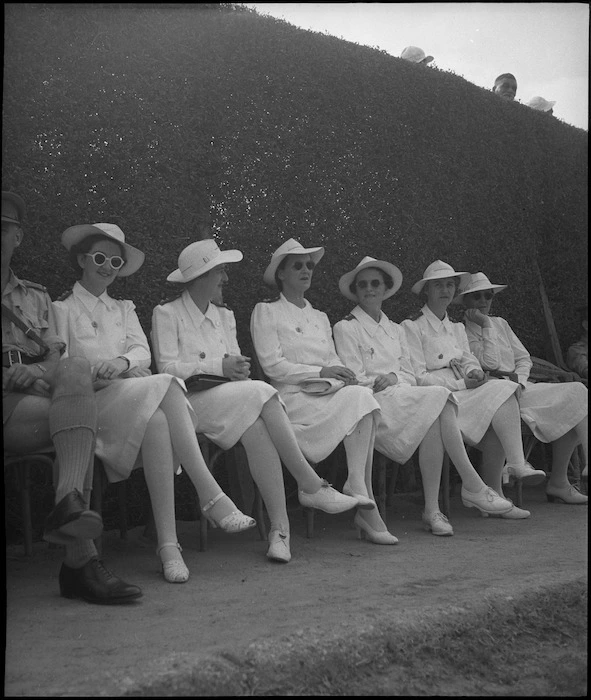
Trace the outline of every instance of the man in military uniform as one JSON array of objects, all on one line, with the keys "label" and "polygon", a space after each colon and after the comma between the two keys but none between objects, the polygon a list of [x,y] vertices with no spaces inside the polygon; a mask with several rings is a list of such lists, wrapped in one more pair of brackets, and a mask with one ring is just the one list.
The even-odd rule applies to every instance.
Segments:
[{"label": "man in military uniform", "polygon": [[1,262],[2,314],[3,434],[5,452],[24,453],[53,446],[56,453],[58,468],[55,498],[56,504],[45,523],[44,537],[47,541],[65,545],[65,559],[59,574],[60,593],[63,597],[80,598],[93,603],[119,603],[142,596],[140,589],[123,581],[112,574],[99,558],[93,540],[101,534],[103,525],[99,514],[89,509],[88,502],[92,484],[97,413],[89,363],[85,359],[76,357],[60,359],[64,344],[57,335],[51,300],[43,286],[17,278],[10,266],[13,255],[23,239],[24,202],[18,195],[2,191],[2,258]]}]

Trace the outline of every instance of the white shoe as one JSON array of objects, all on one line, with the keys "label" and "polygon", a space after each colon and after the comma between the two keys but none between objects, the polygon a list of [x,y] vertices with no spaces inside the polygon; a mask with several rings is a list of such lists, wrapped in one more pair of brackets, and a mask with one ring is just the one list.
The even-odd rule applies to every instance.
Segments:
[{"label": "white shoe", "polygon": [[484,486],[478,493],[471,492],[462,487],[461,492],[462,503],[467,507],[477,507],[481,512],[488,513],[501,513],[510,511],[512,507],[511,501],[501,497],[498,493],[488,486]]},{"label": "white shoe", "polygon": [[179,559],[170,560],[162,563],[162,572],[166,581],[172,583],[185,583],[189,578],[189,571],[180,555],[182,548],[178,542],[170,542],[160,545],[157,549],[157,554],[159,555],[162,549],[169,546],[178,548],[179,554]]},{"label": "white shoe", "polygon": [[498,517],[505,519],[525,519],[530,517],[531,513],[527,510],[519,508],[513,504],[511,510],[507,512],[498,514],[489,513],[481,512],[482,517],[487,517],[491,516]]},{"label": "white shoe", "polygon": [[546,473],[542,470],[536,470],[527,461],[522,465],[513,465],[507,464],[505,468],[508,475],[513,478],[521,480],[522,484],[528,486],[534,486],[543,482],[546,478]]},{"label": "white shoe", "polygon": [[422,520],[425,530],[431,531],[433,535],[442,536],[453,536],[454,532],[452,527],[448,520],[448,518],[439,511],[427,517],[423,511]]},{"label": "white shoe", "polygon": [[356,498],[343,494],[335,490],[326,480],[322,480],[322,484],[320,488],[317,492],[311,494],[300,490],[298,492],[298,499],[300,504],[305,507],[321,510],[330,514],[337,514],[351,509],[357,507],[358,503]]},{"label": "white shoe", "polygon": [[280,530],[272,530],[269,534],[268,540],[270,545],[266,555],[270,560],[283,563],[287,563],[291,560],[290,543],[290,535],[282,533]]},{"label": "white shoe", "polygon": [[358,532],[359,539],[366,539],[375,544],[388,545],[394,545],[398,543],[398,539],[387,530],[381,531],[374,530],[363,518],[360,512],[358,510],[354,519],[354,525]]},{"label": "white shoe", "polygon": [[345,495],[355,498],[357,501],[357,507],[363,509],[368,509],[368,510],[376,508],[376,504],[375,501],[366,496],[359,494],[355,494],[349,485],[348,479],[343,486],[342,490]]},{"label": "white shoe", "polygon": [[588,503],[588,496],[583,494],[575,487],[571,485],[561,488],[552,487],[549,483],[546,488],[546,492],[547,500],[552,503],[555,502],[567,504],[583,505]]}]

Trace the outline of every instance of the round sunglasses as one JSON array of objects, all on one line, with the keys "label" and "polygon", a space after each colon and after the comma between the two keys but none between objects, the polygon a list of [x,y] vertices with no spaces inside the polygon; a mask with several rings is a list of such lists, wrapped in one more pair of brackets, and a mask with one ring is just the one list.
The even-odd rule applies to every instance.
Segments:
[{"label": "round sunglasses", "polygon": [[468,294],[469,297],[474,300],[478,300],[481,298],[483,298],[488,301],[492,299],[494,295],[493,292],[489,291],[484,291],[482,292],[473,292]]},{"label": "round sunglasses", "polygon": [[370,286],[376,290],[382,283],[382,281],[378,279],[373,279],[368,281],[366,280],[359,280],[356,284],[359,289],[365,289]]},{"label": "round sunglasses", "polygon": [[313,270],[315,266],[315,263],[311,261],[307,261],[306,263],[301,262],[303,261],[297,261],[292,263],[292,269],[297,270],[301,270],[304,266],[304,264],[308,270]]},{"label": "round sunglasses", "polygon": [[96,252],[91,254],[87,252],[85,255],[92,258],[93,262],[98,266],[102,266],[108,261],[112,269],[118,270],[125,264],[125,260],[119,256],[115,256],[107,257],[104,253],[100,252]]}]

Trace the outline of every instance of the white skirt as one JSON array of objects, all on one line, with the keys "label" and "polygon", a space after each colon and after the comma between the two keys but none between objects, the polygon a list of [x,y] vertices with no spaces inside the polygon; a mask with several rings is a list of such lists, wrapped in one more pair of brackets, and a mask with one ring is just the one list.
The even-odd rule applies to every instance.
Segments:
[{"label": "white skirt", "polygon": [[293,385],[287,385],[279,388],[279,393],[286,406],[289,419],[292,425],[299,445],[305,457],[311,462],[318,463],[330,455],[347,435],[351,434],[359,422],[364,416],[372,414],[375,429],[377,427],[380,407],[371,389],[355,385],[344,387],[334,393],[327,395],[312,395],[300,391]]},{"label": "white skirt", "polygon": [[377,429],[375,447],[378,451],[399,464],[404,464],[412,457],[430,427],[440,414],[448,400],[457,408],[457,403],[451,391],[444,387],[436,386],[421,387],[404,384],[397,384],[373,395],[381,407],[381,417]]},{"label": "white skirt", "polygon": [[217,445],[224,449],[228,449],[237,443],[248,428],[252,426],[259,416],[264,406],[272,397],[277,395],[277,391],[266,382],[255,380],[246,380],[242,381],[232,381],[201,392],[192,392],[188,393],[188,399],[195,413],[197,421],[196,428],[197,432],[204,434]]},{"label": "white skirt", "polygon": [[[109,482],[115,482],[127,479],[134,468],[141,467],[140,449],[148,423],[164,397],[173,381],[178,383],[184,389],[184,382],[168,374],[155,374],[147,377],[114,380],[110,385],[96,392],[98,416],[98,424],[95,453],[103,463]],[[188,401],[187,408],[195,425],[196,420]]]},{"label": "white skirt", "polygon": [[528,382],[526,388],[522,393],[519,402],[522,419],[532,431],[536,438],[545,443],[552,442],[565,434],[588,416],[588,389],[580,382],[558,383],[532,383]]}]

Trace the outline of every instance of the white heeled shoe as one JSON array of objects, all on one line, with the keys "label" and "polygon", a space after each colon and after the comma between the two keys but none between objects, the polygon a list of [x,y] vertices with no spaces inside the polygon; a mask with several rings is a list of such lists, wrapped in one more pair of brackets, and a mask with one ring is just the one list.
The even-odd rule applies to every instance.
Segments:
[{"label": "white heeled shoe", "polygon": [[531,512],[525,509],[522,509],[512,504],[511,508],[508,512],[500,513],[493,513],[481,512],[482,517],[498,517],[503,519],[516,520],[525,519],[531,517]]},{"label": "white heeled shoe", "polygon": [[359,539],[367,539],[372,543],[384,545],[394,545],[398,543],[398,538],[397,538],[386,530],[384,531],[376,531],[365,521],[359,512],[357,512],[354,519],[354,525],[358,532]]},{"label": "white heeled shoe", "polygon": [[485,485],[479,492],[470,492],[462,486],[461,493],[461,499],[464,506],[469,508],[473,507],[477,508],[484,513],[498,514],[511,511],[512,505],[511,501],[502,497],[493,489]]},{"label": "white heeled shoe", "polygon": [[565,487],[559,488],[552,486],[549,483],[546,488],[546,494],[548,502],[555,502],[567,504],[580,505],[588,504],[588,497],[580,492],[576,487],[571,484]]},{"label": "white heeled shoe", "polygon": [[354,493],[347,480],[343,486],[342,491],[345,495],[349,496],[356,499],[358,508],[370,510],[376,508],[376,504],[375,501],[364,495]]},{"label": "white heeled shoe", "polygon": [[272,530],[269,534],[268,540],[269,542],[269,548],[266,555],[270,560],[282,563],[287,563],[291,560],[290,543],[290,534],[285,534],[279,530]]},{"label": "white heeled shoe", "polygon": [[[162,572],[166,581],[172,583],[185,583],[189,578],[189,571],[182,558],[162,562]],[[183,550],[178,542],[168,542],[159,546],[156,551],[157,555],[160,555],[160,551],[165,547],[176,547],[180,553]]]},{"label": "white heeled shoe", "polygon": [[330,514],[337,514],[356,507],[358,503],[356,499],[339,492],[334,489],[326,480],[322,480],[321,486],[316,493],[308,493],[301,490],[298,491],[298,499],[300,504],[304,507],[318,509]]},{"label": "white heeled shoe", "polygon": [[[219,528],[228,533],[237,533],[251,528],[256,525],[256,521],[252,518],[244,514],[239,510],[236,507],[224,492],[220,492],[218,495],[206,503],[202,508],[202,512],[209,522],[214,528]],[[233,511],[219,520],[207,512],[222,498],[227,498],[234,509]]]}]

